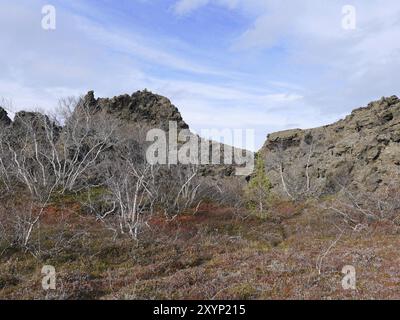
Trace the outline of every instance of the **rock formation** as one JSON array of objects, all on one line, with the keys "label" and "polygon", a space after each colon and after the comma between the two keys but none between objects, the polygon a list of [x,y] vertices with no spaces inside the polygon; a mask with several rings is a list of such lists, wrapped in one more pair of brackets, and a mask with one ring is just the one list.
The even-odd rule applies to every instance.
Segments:
[{"label": "rock formation", "polygon": [[[400,101],[395,95],[371,103],[366,107],[355,110],[346,118],[331,125],[305,130],[296,129],[270,134],[265,144],[258,153],[266,159],[267,172],[275,192],[295,198],[298,195],[319,195],[333,194],[345,187],[354,190],[363,190],[373,192],[388,185],[400,173]],[[109,125],[116,128],[113,136],[115,148],[123,148],[129,145],[135,145],[143,149],[146,145],[145,138],[147,130],[151,128],[159,128],[168,131],[170,121],[178,122],[178,130],[189,129],[176,107],[166,98],[144,90],[135,92],[131,95],[123,95],[112,98],[95,98],[92,90],[80,100],[76,112],[91,112],[93,124],[96,132]],[[41,114],[26,112],[17,113],[13,122],[9,118],[6,111],[0,107],[0,126],[9,128],[17,138],[24,129],[23,123],[31,123],[31,129],[39,136],[43,129],[37,119]],[[235,165],[208,166],[201,166],[201,174],[207,176],[221,177],[234,175]],[[64,129],[52,123],[55,140]],[[107,152],[115,152],[112,148]]]},{"label": "rock formation", "polygon": [[8,116],[7,111],[1,107],[0,108],[0,126],[7,126],[11,124],[11,120]]},{"label": "rock formation", "polygon": [[[116,128],[115,135],[120,144],[134,143],[144,148],[149,144],[145,140],[147,130],[154,128],[161,129],[167,132],[169,129],[169,121],[176,122],[178,131],[190,128],[183,119],[178,109],[166,97],[144,90],[135,92],[131,95],[126,94],[112,98],[101,98],[95,99],[93,91],[88,92],[82,99],[78,105],[77,112],[89,111],[97,118],[99,123],[103,123],[114,122]],[[206,176],[214,176],[225,177],[235,175],[235,166],[223,164],[225,145],[217,143],[214,147],[215,142],[209,141],[210,151],[210,164],[212,160],[212,149],[220,147],[220,153],[221,165],[208,165],[200,166],[200,174]],[[200,146],[201,137],[198,137],[199,145]],[[179,142],[180,145],[185,142]],[[199,148],[199,157],[201,152]]]},{"label": "rock formation", "polygon": [[357,109],[344,119],[333,124],[313,129],[305,130],[298,129],[270,134],[260,153],[266,160],[267,171],[275,190],[279,193],[289,195],[311,193],[317,195],[332,194],[345,187],[355,190],[363,190],[373,192],[391,182],[400,172],[400,100],[395,96],[370,103],[367,107]]},{"label": "rock formation", "polygon": [[176,121],[179,129],[188,129],[189,127],[183,120],[181,115],[177,108],[173,105],[170,100],[162,96],[154,94],[146,90],[138,91],[130,95],[126,94],[109,99],[110,98],[103,98],[95,99],[93,91],[88,92],[82,101],[83,105],[88,106],[95,114],[112,117],[120,120],[126,123],[139,123],[144,124],[150,127],[156,127],[161,129],[168,130],[169,121]]}]

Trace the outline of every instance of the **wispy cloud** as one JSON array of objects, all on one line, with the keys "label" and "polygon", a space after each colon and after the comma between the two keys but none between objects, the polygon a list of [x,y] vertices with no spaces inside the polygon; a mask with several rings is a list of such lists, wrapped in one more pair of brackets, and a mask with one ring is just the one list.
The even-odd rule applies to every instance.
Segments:
[{"label": "wispy cloud", "polygon": [[179,1],[175,3],[174,8],[175,13],[179,15],[185,15],[190,13],[206,5],[211,4],[216,4],[228,7],[229,9],[233,9],[237,7],[240,2],[240,0],[179,0]]},{"label": "wispy cloud", "polygon": [[175,12],[180,15],[186,14],[191,12],[209,3],[209,0],[182,0],[178,2],[177,2],[175,6],[174,7]]},{"label": "wispy cloud", "polygon": [[267,133],[295,126],[303,128],[326,124],[375,98],[398,93],[397,75],[400,70],[400,44],[397,40],[400,35],[400,3],[396,0],[352,1],[357,11],[357,26],[355,30],[343,30],[342,25],[342,1],[290,0],[222,0],[127,1],[119,2],[84,0],[77,2],[53,1],[57,9],[57,29],[53,32],[45,32],[40,28],[41,6],[48,3],[44,0],[16,1],[3,0],[0,5],[0,96],[13,100],[16,108],[52,108],[61,96],[82,94],[91,89],[99,96],[110,96],[146,88],[167,96],[176,104],[191,127],[198,130],[202,127],[243,127],[256,129],[258,146],[262,144]]},{"label": "wispy cloud", "polygon": [[139,35],[133,33],[127,34],[126,31],[120,29],[112,31],[108,30],[85,19],[80,19],[78,26],[89,38],[104,46],[108,47],[111,50],[131,56],[140,58],[150,63],[186,72],[198,74],[219,75],[224,73],[220,70],[214,69],[204,65],[198,64],[175,54],[169,52],[164,48],[147,43],[145,39]]}]

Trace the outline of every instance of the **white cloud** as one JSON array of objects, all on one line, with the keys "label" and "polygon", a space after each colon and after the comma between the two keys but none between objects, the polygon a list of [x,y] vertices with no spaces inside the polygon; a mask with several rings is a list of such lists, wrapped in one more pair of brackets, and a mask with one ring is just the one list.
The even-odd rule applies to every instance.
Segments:
[{"label": "white cloud", "polygon": [[132,33],[128,34],[122,30],[117,30],[111,31],[89,22],[90,21],[80,19],[78,26],[88,37],[102,45],[124,54],[141,58],[152,63],[170,68],[192,73],[214,75],[221,75],[222,71],[216,70],[204,65],[198,64],[175,54],[170,53],[159,45],[157,46],[147,42],[144,38]]},{"label": "white cloud", "polygon": [[209,0],[179,0],[174,7],[175,11],[176,14],[181,15],[187,14],[209,3]]},{"label": "white cloud", "polygon": [[[295,127],[305,128],[329,123],[355,107],[364,105],[374,98],[398,93],[398,75],[400,71],[400,4],[399,0],[371,1],[353,0],[357,13],[357,29],[351,32],[341,28],[343,2],[338,0],[323,1],[311,0],[180,0],[174,2],[173,11],[157,12],[166,19],[173,19],[171,29],[161,33],[156,27],[147,33],[136,30],[132,24],[109,22],[108,17],[114,16],[102,7],[91,8],[89,2],[72,3],[73,12],[58,4],[57,32],[44,32],[40,27],[40,9],[45,0],[15,1],[3,0],[0,5],[0,97],[11,98],[16,109],[41,107],[50,109],[61,96],[82,94],[93,88],[98,96],[110,96],[146,88],[171,98],[182,112],[185,119],[193,128],[214,127],[256,128],[259,134],[258,145],[262,144],[267,132]],[[233,31],[219,30],[215,35],[211,28],[216,10],[200,11],[206,5],[218,6],[224,10],[234,10],[226,17],[242,18]],[[210,18],[210,29],[205,25],[203,34],[192,34],[198,23],[207,23]],[[192,37],[175,38],[175,27],[187,32]],[[206,19],[184,19],[180,17],[204,13]],[[90,10],[90,16],[82,17]]]},{"label": "white cloud", "polygon": [[185,15],[190,13],[200,8],[209,4],[215,4],[224,6],[230,9],[232,9],[236,8],[239,4],[241,0],[179,0],[179,1],[175,3],[174,8],[175,13],[178,15]]},{"label": "white cloud", "polygon": [[[357,18],[355,30],[343,30],[342,25],[343,14],[342,9],[346,3],[340,0],[325,1],[307,0],[298,1],[286,0],[239,0],[236,8],[249,14],[254,17],[253,21],[232,44],[232,50],[248,52],[261,51],[267,56],[270,51],[283,48],[287,58],[280,61],[283,67],[303,70],[303,82],[307,81],[305,99],[311,105],[320,105],[321,110],[337,114],[385,95],[398,94],[397,75],[400,71],[400,36],[400,4],[399,0],[373,1],[353,0],[352,5],[356,7]],[[224,3],[214,1],[215,4],[224,5]]]},{"label": "white cloud", "polygon": [[155,68],[184,72],[189,74],[210,75],[221,75],[221,71],[193,61],[171,51],[160,38],[155,41],[122,29],[110,30],[57,6],[58,11],[57,31],[47,32],[41,29],[41,0],[31,0],[28,5],[11,1],[1,2],[0,8],[0,96],[13,100],[15,108],[32,109],[38,107],[50,109],[56,105],[58,98],[69,95],[80,95],[94,88],[99,95],[109,95],[135,91],[145,87],[149,74],[143,71],[145,65]]},{"label": "white cloud", "polygon": [[198,133],[203,129],[222,129],[227,128],[256,129],[258,147],[263,144],[267,133],[291,128],[293,126],[304,128],[325,124],[320,116],[318,110],[305,105],[301,94],[294,91],[285,91],[281,88],[277,90],[281,93],[265,93],[265,89],[240,85],[220,85],[189,81],[148,79],[146,86],[152,90],[168,97],[178,106],[186,122]]}]

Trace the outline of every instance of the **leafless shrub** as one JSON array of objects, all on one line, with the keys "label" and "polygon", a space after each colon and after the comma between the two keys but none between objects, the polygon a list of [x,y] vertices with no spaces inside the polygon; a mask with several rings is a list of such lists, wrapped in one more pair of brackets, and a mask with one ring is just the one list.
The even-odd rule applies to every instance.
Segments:
[{"label": "leafless shrub", "polygon": [[[231,182],[224,184],[201,175],[199,165],[149,165],[145,158],[146,126],[120,126],[119,120],[109,118],[82,99],[67,98],[60,101],[60,108],[51,118],[38,112],[19,112],[11,126],[0,130],[0,189],[4,198],[24,198],[24,206],[11,201],[7,220],[1,226],[6,227],[17,237],[9,242],[27,249],[33,233],[39,226],[41,219],[49,207],[58,199],[62,200],[66,196],[75,195],[84,206],[116,234],[126,234],[137,240],[140,233],[148,226],[147,221],[155,211],[172,219],[191,208],[196,213],[202,202],[208,199],[223,204],[236,207],[241,206],[240,193]],[[82,200],[79,196],[86,193],[88,199]]]},{"label": "leafless shrub", "polygon": [[29,205],[13,213],[13,219],[19,234],[21,246],[27,248],[33,231],[37,226],[46,208],[55,194],[63,194],[68,191],[70,192],[82,187],[88,180],[83,175],[95,166],[101,155],[111,145],[112,127],[102,126],[95,122],[87,106],[81,106],[82,112],[74,112],[67,120],[63,128],[55,121],[40,113],[36,112],[27,113],[23,112],[17,114],[11,127],[3,130],[0,145],[0,175],[3,187],[11,194],[27,194],[25,200]]},{"label": "leafless shrub", "polygon": [[119,161],[115,161],[109,166],[106,180],[107,191],[102,199],[107,203],[103,206],[103,212],[97,211],[97,218],[105,223],[109,229],[113,230],[116,234],[127,234],[133,239],[138,240],[140,235],[145,229],[149,227],[148,221],[154,213],[162,213],[170,219],[174,219],[178,215],[188,209],[200,204],[198,193],[202,184],[196,178],[197,172],[195,168],[191,167],[177,167],[173,169],[168,169],[162,166],[151,166],[144,160],[137,156],[130,155],[121,157]]},{"label": "leafless shrub", "polygon": [[198,204],[202,197],[200,196],[202,189],[202,182],[199,176],[199,168],[195,165],[177,165],[169,167],[160,167],[156,177],[157,191],[157,203],[162,209],[166,215],[173,217]]},{"label": "leafless shrub", "polygon": [[130,147],[127,153],[120,153],[118,158],[108,165],[106,185],[108,190],[106,197],[107,201],[111,204],[111,208],[107,212],[103,212],[99,218],[104,221],[108,216],[112,214],[117,216],[118,227],[120,234],[127,234],[134,239],[138,239],[139,231],[146,225],[147,221],[153,210],[153,205],[155,200],[153,180],[154,176],[153,168],[149,165],[141,158],[141,154],[134,147]]},{"label": "leafless shrub", "polygon": [[266,165],[268,170],[274,172],[279,178],[284,197],[285,196],[292,200],[303,200],[315,194],[317,186],[315,184],[312,178],[312,159],[314,155],[315,146],[312,137],[300,143],[298,152],[302,156],[295,160],[297,161],[296,166],[287,162],[288,156],[285,151],[287,147],[282,142],[274,146],[274,151],[273,156],[268,157],[268,161]]},{"label": "leafless shrub", "polygon": [[50,200],[51,196],[58,186],[58,178],[53,174],[51,162],[48,159],[54,140],[49,141],[48,131],[57,131],[56,126],[50,122],[48,118],[37,113],[31,113],[28,118],[23,117],[21,113],[17,118],[15,124],[15,131],[8,131],[1,141],[2,146],[1,161],[4,167],[7,162],[7,168],[3,172],[4,180],[14,180],[18,182],[19,186],[23,186],[27,190],[27,194],[26,202],[30,204],[22,212],[18,212],[15,217],[19,234],[21,237],[21,245],[27,247],[30,238],[33,230]]},{"label": "leafless shrub", "polygon": [[74,108],[75,112],[71,112],[70,100],[63,103],[64,117],[66,117],[65,123],[57,145],[53,146],[53,152],[51,162],[53,165],[54,173],[59,180],[62,193],[73,190],[78,187],[82,187],[81,183],[87,181],[85,174],[91,170],[100,160],[104,152],[112,147],[115,143],[113,136],[115,129],[115,125],[112,121],[102,120],[94,117],[90,106],[85,105],[81,102],[78,102],[78,107]]},{"label": "leafless shrub", "polygon": [[374,192],[368,192],[361,189],[354,191],[347,188],[343,187],[339,194],[334,197],[329,203],[329,205],[324,205],[326,209],[333,213],[341,222],[345,226],[351,230],[356,231],[360,231],[368,228],[372,223],[380,221],[387,222],[398,226],[400,217],[400,192],[398,179],[394,178],[391,182],[386,185],[381,187]]}]

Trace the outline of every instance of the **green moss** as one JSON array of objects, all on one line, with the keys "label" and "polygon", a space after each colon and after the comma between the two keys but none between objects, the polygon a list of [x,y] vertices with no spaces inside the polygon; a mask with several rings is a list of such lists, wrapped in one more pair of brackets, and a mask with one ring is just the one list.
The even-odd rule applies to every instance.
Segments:
[{"label": "green moss", "polygon": [[60,205],[68,203],[81,203],[86,201],[90,198],[93,201],[98,201],[108,192],[107,188],[103,187],[94,187],[89,189],[78,192],[56,193],[52,196],[51,201],[54,205]]}]

